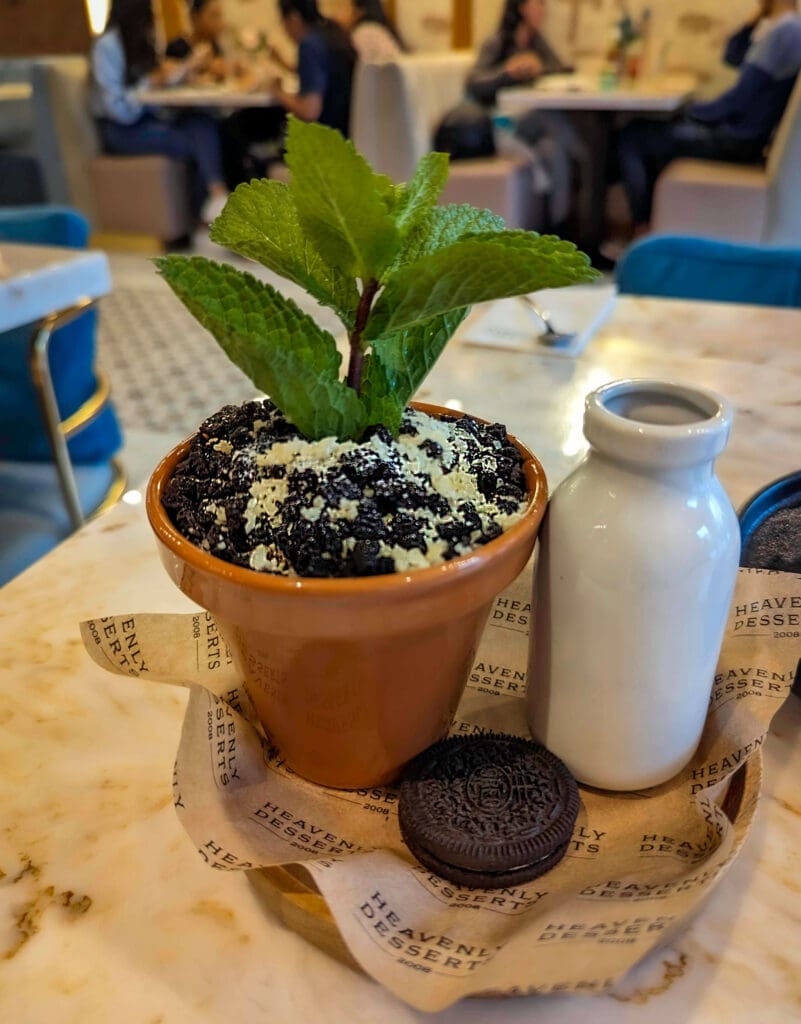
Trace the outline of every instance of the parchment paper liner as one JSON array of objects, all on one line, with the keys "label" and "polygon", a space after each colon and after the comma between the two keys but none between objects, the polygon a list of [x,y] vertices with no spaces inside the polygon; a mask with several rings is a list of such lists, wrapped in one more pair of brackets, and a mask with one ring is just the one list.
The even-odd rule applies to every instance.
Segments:
[{"label": "parchment paper liner", "polygon": [[[351,954],[367,973],[413,1007],[434,1012],[474,993],[600,992],[609,987],[695,912],[741,848],[755,810],[763,742],[772,717],[790,693],[801,648],[801,577],[762,570],[740,570],[703,738],[691,764],[667,784],[644,793],[613,794],[582,788],[582,806],[568,855],[555,870],[527,885],[498,891],[464,889],[439,879],[416,863],[399,838],[396,793],[390,789],[350,792],[322,789],[295,776],[262,734],[214,620],[208,615],[127,615],[92,620],[80,626],[86,649],[98,664],[113,673],[191,687],[173,781],[174,801],[180,820],[201,855],[213,868],[230,871],[302,864],[320,890]],[[452,730],[456,734],[493,730],[528,735],[523,712],[531,581],[529,569],[497,599]],[[725,804],[723,800],[730,778],[748,762],[749,786],[740,777]]]}]

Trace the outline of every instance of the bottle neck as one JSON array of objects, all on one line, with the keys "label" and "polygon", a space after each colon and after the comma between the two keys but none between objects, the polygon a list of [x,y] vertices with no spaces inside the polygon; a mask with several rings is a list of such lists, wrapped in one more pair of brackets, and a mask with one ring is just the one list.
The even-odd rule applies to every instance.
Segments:
[{"label": "bottle neck", "polygon": [[732,415],[730,406],[719,396],[673,382],[642,380],[628,380],[606,385],[586,397],[584,432],[592,448],[610,459],[627,466],[630,472],[686,480],[704,473],[710,474],[716,457],[724,450],[728,437]]},{"label": "bottle neck", "polygon": [[648,463],[631,461],[611,451],[590,446],[588,457],[594,465],[606,472],[624,474],[630,477],[646,478],[664,485],[684,490],[706,486],[714,477],[714,460],[706,460],[695,464],[676,467],[655,462]]}]

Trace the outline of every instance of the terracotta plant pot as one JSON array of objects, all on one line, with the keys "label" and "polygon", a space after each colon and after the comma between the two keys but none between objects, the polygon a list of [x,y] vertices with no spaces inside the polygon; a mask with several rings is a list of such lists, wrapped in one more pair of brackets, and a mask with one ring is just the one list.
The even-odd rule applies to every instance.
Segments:
[{"label": "terracotta plant pot", "polygon": [[[524,518],[499,537],[469,554],[427,569],[375,577],[344,579],[296,579],[260,573],[219,560],[187,541],[173,526],[161,502],[162,491],[189,449],[188,440],[172,451],[155,470],[147,490],[147,510],[164,566],[179,589],[216,617],[262,722],[290,766],[310,781],[336,788],[355,789],[392,782],[411,758],[447,733],[462,694],[494,597],[520,573],[530,557],[547,501],[547,483],[541,464],[522,444],[511,438],[524,457],[529,503]],[[453,413],[443,408],[416,403],[415,408],[436,416]]]}]

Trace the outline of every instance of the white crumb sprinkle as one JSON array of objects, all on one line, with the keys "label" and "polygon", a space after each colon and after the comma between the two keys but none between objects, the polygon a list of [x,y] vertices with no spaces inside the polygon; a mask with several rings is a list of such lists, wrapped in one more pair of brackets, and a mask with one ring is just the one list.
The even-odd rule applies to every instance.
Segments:
[{"label": "white crumb sprinkle", "polygon": [[[524,517],[525,501],[510,513],[510,497],[489,500],[482,491],[482,474],[501,477],[501,465],[508,466],[508,452],[502,456],[505,443],[483,431],[479,442],[469,431],[412,409],[406,411],[402,433],[392,441],[377,432],[361,444],[329,437],[313,442],[283,432],[283,439],[272,441],[273,413],[266,419],[256,418],[249,433],[252,440],[236,449],[228,439],[211,436],[208,446],[229,460],[232,483],[241,482],[237,508],[226,491],[211,494],[202,506],[205,518],[225,534],[225,541],[209,533],[216,550],[234,551],[256,571],[288,576],[297,575],[288,558],[311,557],[316,563],[315,575],[326,575],[325,562],[345,560],[359,572],[369,571],[374,559],[390,560],[399,573],[441,564],[454,556],[466,554]],[[390,472],[373,477],[369,460],[390,467]],[[256,535],[244,549],[240,545],[244,527],[244,536]],[[209,551],[209,539],[200,542]]]}]

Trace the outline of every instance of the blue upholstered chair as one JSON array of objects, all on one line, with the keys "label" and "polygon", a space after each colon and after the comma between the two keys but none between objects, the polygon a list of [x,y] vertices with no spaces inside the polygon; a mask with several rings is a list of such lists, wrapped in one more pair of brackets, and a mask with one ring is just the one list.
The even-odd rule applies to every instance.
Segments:
[{"label": "blue upholstered chair", "polygon": [[676,236],[651,236],[632,245],[616,267],[616,280],[620,293],[663,297],[790,307],[801,307],[801,249],[779,249]]},{"label": "blue upholstered chair", "polygon": [[[36,324],[29,324],[0,335],[0,586],[69,535],[73,526],[62,495],[31,371],[30,348]],[[94,371],[97,312],[93,308],[51,334],[48,361],[60,417],[84,517],[96,511],[120,482],[120,474],[112,459],[122,443],[119,425],[109,397],[108,382]],[[0,241],[86,248],[89,232],[87,221],[73,210],[55,207],[0,209]]]}]

